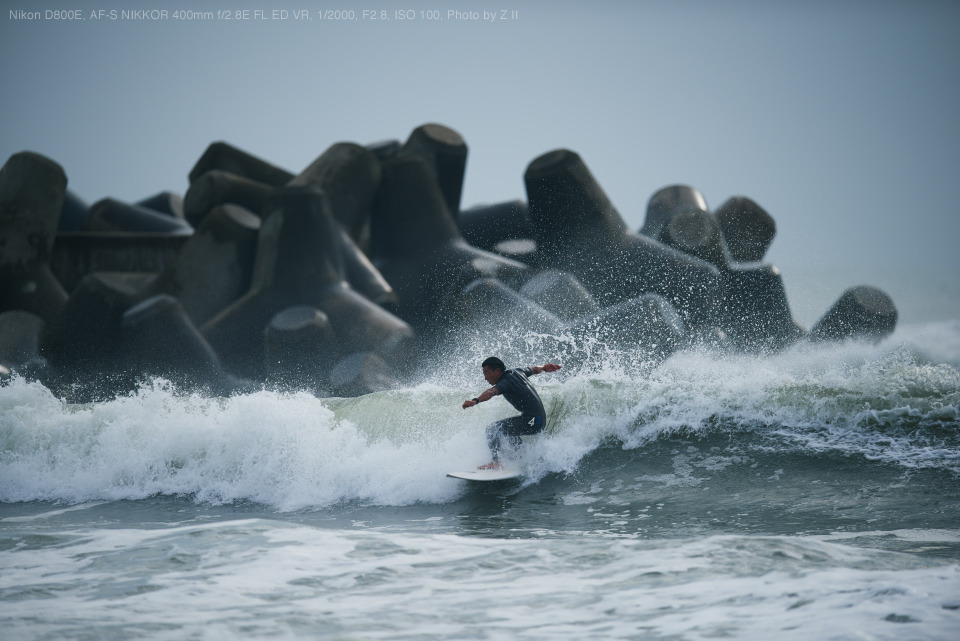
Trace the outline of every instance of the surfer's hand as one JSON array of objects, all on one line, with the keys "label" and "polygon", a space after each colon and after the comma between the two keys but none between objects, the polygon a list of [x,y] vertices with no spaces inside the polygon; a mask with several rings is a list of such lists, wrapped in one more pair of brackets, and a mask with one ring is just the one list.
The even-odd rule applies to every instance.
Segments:
[{"label": "surfer's hand", "polygon": [[556,364],[551,363],[547,363],[542,367],[543,371],[548,372],[548,373],[557,371],[561,369],[561,366]]},{"label": "surfer's hand", "polygon": [[468,400],[463,402],[462,408],[465,409],[472,407],[478,404],[477,403],[477,402],[473,400]]}]

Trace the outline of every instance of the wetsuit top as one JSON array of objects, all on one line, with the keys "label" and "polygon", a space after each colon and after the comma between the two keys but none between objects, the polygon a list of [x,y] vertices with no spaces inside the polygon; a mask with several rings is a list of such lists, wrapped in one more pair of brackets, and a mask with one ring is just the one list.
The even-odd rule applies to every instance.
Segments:
[{"label": "wetsuit top", "polygon": [[505,399],[523,415],[545,417],[545,412],[543,404],[537,392],[527,378],[532,374],[530,367],[521,369],[509,369],[505,371],[498,382],[494,385]]}]

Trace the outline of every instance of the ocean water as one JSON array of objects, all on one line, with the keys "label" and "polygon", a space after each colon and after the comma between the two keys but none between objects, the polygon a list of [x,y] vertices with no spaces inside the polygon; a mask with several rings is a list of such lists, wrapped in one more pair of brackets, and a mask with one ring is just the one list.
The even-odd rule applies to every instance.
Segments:
[{"label": "ocean water", "polygon": [[485,387],[478,364],[487,349],[508,349],[508,366],[551,360],[538,337],[508,346],[472,345],[408,388],[351,399],[318,399],[308,394],[267,391],[222,399],[182,393],[159,379],[130,396],[88,405],[67,404],[38,383],[17,379],[0,389],[0,631],[3,639],[707,639],[957,639],[960,626],[960,321],[905,324],[881,344],[798,345],[776,356],[726,355],[692,347],[651,368],[627,354],[596,352],[576,366],[534,378],[551,416],[545,433],[513,454],[526,473],[524,480],[475,488],[444,473],[486,462],[485,425],[512,412],[501,398],[464,412],[459,405]]}]

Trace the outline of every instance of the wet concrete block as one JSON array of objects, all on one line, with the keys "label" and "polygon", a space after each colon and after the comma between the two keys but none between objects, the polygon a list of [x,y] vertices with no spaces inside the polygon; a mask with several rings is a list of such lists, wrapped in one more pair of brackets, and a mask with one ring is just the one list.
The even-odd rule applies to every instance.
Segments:
[{"label": "wet concrete block", "polygon": [[754,262],[762,260],[776,233],[776,225],[772,216],[755,202],[747,197],[734,197],[727,200],[714,212],[733,260],[739,262]]},{"label": "wet concrete block", "polygon": [[794,318],[790,310],[780,271],[772,265],[743,264],[733,266],[723,273],[724,293],[721,319],[719,325],[734,346],[739,350],[758,352],[777,351],[792,344],[804,335],[804,331]]},{"label": "wet concrete block", "polygon": [[898,318],[898,312],[892,299],[880,289],[869,286],[858,286],[846,290],[837,301],[811,329],[810,338],[815,341],[840,340],[851,338],[857,338],[875,341],[879,341],[894,332]]},{"label": "wet concrete block", "polygon": [[603,309],[593,315],[579,319],[570,325],[568,329],[579,348],[572,357],[583,359],[588,355],[601,356],[605,350],[630,355],[648,363],[658,364],[686,345],[688,339],[685,325],[676,310],[664,297],[654,294],[647,294]]},{"label": "wet concrete block", "polygon": [[161,376],[179,385],[189,387],[210,386],[218,390],[222,389],[225,375],[215,353],[191,321],[177,299],[164,293],[147,299],[129,308],[122,314],[120,324],[122,350],[126,368],[134,375],[150,377]]},{"label": "wet concrete block", "polygon": [[221,170],[211,170],[200,176],[191,183],[184,198],[184,213],[187,220],[194,226],[199,226],[210,211],[218,205],[229,204],[239,205],[261,217],[268,215],[274,188],[263,183]]},{"label": "wet concrete block", "polygon": [[406,259],[412,253],[418,253],[419,247],[431,248],[462,240],[459,230],[443,198],[436,180],[425,161],[415,157],[399,156],[383,163],[383,177],[377,199],[374,205],[372,250],[376,259],[381,260]]},{"label": "wet concrete block", "polygon": [[375,303],[387,306],[396,305],[397,299],[393,289],[367,256],[363,248],[369,248],[371,211],[379,186],[382,172],[379,160],[369,149],[353,143],[343,142],[334,144],[290,182],[289,186],[313,186],[320,189],[326,194],[332,215],[338,224],[338,243],[348,282],[359,292]]},{"label": "wet concrete block", "polygon": [[132,205],[110,198],[105,198],[92,205],[85,223],[84,231],[93,232],[134,232],[190,235],[194,231],[192,226],[184,220],[136,205]]},{"label": "wet concrete block", "polygon": [[324,191],[327,195],[334,218],[356,243],[362,247],[369,243],[369,224],[372,206],[376,196],[382,175],[380,163],[375,154],[365,147],[349,142],[335,143],[290,182],[290,186],[314,185]]},{"label": "wet concrete block", "polygon": [[387,139],[367,144],[364,146],[376,156],[378,160],[383,161],[395,156],[400,152],[403,143],[395,139]]},{"label": "wet concrete block", "polygon": [[352,288],[372,302],[389,310],[395,310],[398,305],[398,298],[393,288],[364,252],[357,245],[348,233],[338,225],[335,231],[340,253],[343,263],[345,278]]},{"label": "wet concrete block", "polygon": [[337,353],[336,334],[327,315],[319,309],[309,306],[294,306],[278,312],[270,321],[265,331],[265,345],[264,364],[271,379],[287,386],[299,387],[317,390],[324,385]]},{"label": "wet concrete block", "polygon": [[29,151],[12,155],[0,170],[0,312],[19,309],[36,314],[48,322],[56,316],[66,301],[66,293],[51,271],[49,263],[56,232],[65,197],[67,180],[63,170],[55,161]]},{"label": "wet concrete block", "polygon": [[457,219],[459,229],[464,239],[473,246],[489,251],[496,251],[496,246],[501,242],[511,240],[530,239],[534,238],[534,230],[527,211],[527,203],[521,199],[502,203],[479,205],[461,211]]},{"label": "wet concrete block", "polygon": [[201,325],[239,298],[249,290],[256,254],[257,241],[262,221],[256,216],[241,206],[225,204],[213,208],[193,235],[185,242],[174,263],[164,270],[150,286],[151,294],[165,293],[176,297],[193,323]]},{"label": "wet concrete block", "polygon": [[211,143],[189,173],[189,179],[191,183],[204,174],[212,170],[220,170],[240,176],[274,187],[280,187],[286,185],[295,175],[234,146],[222,141]]},{"label": "wet concrete block", "polygon": [[48,323],[41,345],[41,354],[68,380],[82,380],[102,372],[122,372],[123,365],[120,324],[123,313],[139,300],[144,281],[142,276],[118,273],[98,273],[85,276],[71,294],[61,312],[53,321]]},{"label": "wet concrete block", "polygon": [[418,333],[431,334],[442,333],[455,316],[458,295],[468,284],[480,278],[495,278],[510,287],[518,287],[530,270],[524,264],[470,246],[463,239],[451,215],[435,178],[424,160],[414,156],[402,154],[383,163],[383,177],[372,221],[372,259],[383,275],[396,291],[399,300],[398,314],[413,326]]},{"label": "wet concrete block", "polygon": [[18,370],[27,363],[41,359],[40,348],[40,339],[45,326],[43,319],[31,313],[19,310],[0,313],[0,363],[14,370]]},{"label": "wet concrete block", "polygon": [[389,364],[375,354],[369,353],[356,353],[348,356],[339,361],[330,373],[330,390],[333,395],[344,397],[355,397],[397,388],[400,384]]},{"label": "wet concrete block", "polygon": [[663,231],[661,238],[662,242],[683,252],[712,264],[722,271],[728,269],[732,260],[727,248],[716,217],[711,213],[700,209],[688,207],[676,210]]},{"label": "wet concrete block", "polygon": [[54,161],[33,152],[21,152],[10,157],[0,170],[0,221],[4,235],[3,254],[4,263],[34,261],[49,256],[66,192],[67,178],[62,168]]},{"label": "wet concrete block", "polygon": [[57,230],[59,232],[78,231],[82,230],[89,212],[89,205],[75,193],[68,189],[65,193]]},{"label": "wet concrete block", "polygon": [[176,219],[185,220],[185,215],[183,201],[183,197],[173,192],[167,191],[163,191],[139,201],[135,203],[136,206],[159,212]]},{"label": "wet concrete block", "polygon": [[578,280],[571,274],[556,270],[544,270],[523,284],[519,290],[520,294],[544,308],[563,320],[567,321],[597,313],[600,308],[595,299]]},{"label": "wet concrete block", "polygon": [[609,306],[649,293],[659,294],[674,305],[690,326],[710,325],[714,322],[721,289],[719,270],[705,261],[685,254],[642,235],[633,234],[578,155],[572,151],[561,149],[542,155],[530,163],[525,174],[530,217],[535,229],[538,252],[543,263],[570,273],[577,277],[602,306]]},{"label": "wet concrete block", "polygon": [[0,266],[0,311],[21,310],[33,313],[48,321],[55,318],[67,300],[67,294],[62,285],[54,275],[47,264],[35,263],[15,269],[4,269]]},{"label": "wet concrete block", "polygon": [[305,303],[318,307],[327,315],[338,338],[338,353],[361,350],[377,354],[398,371],[405,374],[409,373],[406,369],[419,350],[419,342],[414,330],[404,320],[366,298],[353,289],[345,280],[328,285],[316,294],[306,299]]},{"label": "wet concrete block", "polygon": [[631,244],[628,228],[620,215],[578,154],[567,149],[558,149],[539,156],[528,165],[524,177],[528,198],[528,211],[540,249],[551,258],[558,258],[574,249],[577,255],[584,253],[581,245],[600,245],[614,249]]},{"label": "wet concrete block", "polygon": [[154,276],[175,263],[183,246],[192,236],[181,234],[165,234],[130,232],[105,232],[99,233],[77,232],[62,232],[57,234],[50,263],[51,270],[66,291],[71,292],[86,275],[96,272],[130,272],[147,274]]},{"label": "wet concrete block", "polygon": [[376,353],[387,360],[404,360],[415,347],[415,336],[409,325],[353,290],[345,280],[334,221],[325,194],[314,187],[287,187],[277,191],[276,208],[262,224],[251,287],[248,293],[206,323],[201,330],[230,371],[246,376],[257,374],[261,366],[264,350],[264,330],[275,314],[288,307],[306,305],[317,307],[327,315],[339,338],[338,345],[342,351]]},{"label": "wet concrete block", "polygon": [[492,252],[503,257],[522,263],[529,266],[539,265],[540,263],[536,242],[531,239],[516,239],[512,240],[504,240],[499,242],[493,247]]},{"label": "wet concrete block", "polygon": [[562,320],[539,305],[493,278],[480,278],[465,287],[459,298],[464,310],[464,321],[468,327],[502,333],[518,334],[531,333],[558,335],[563,332],[564,324]]},{"label": "wet concrete block", "polygon": [[644,224],[638,232],[656,240],[661,240],[669,222],[678,211],[686,209],[694,209],[702,211],[708,211],[706,202],[702,194],[696,188],[686,185],[673,185],[663,188],[654,193],[648,201]]},{"label": "wet concrete block", "polygon": [[441,124],[431,123],[415,128],[399,153],[419,157],[425,160],[436,178],[448,210],[455,220],[459,212],[468,150],[465,141],[458,132]]}]

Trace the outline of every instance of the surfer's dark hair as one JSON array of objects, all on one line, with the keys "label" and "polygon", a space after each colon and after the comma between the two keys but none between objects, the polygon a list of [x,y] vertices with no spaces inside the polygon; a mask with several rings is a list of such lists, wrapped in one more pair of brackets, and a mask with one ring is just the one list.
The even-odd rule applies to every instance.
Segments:
[{"label": "surfer's dark hair", "polygon": [[492,370],[499,370],[503,373],[506,369],[505,365],[502,360],[496,357],[491,356],[484,360],[481,367],[486,367]]}]

